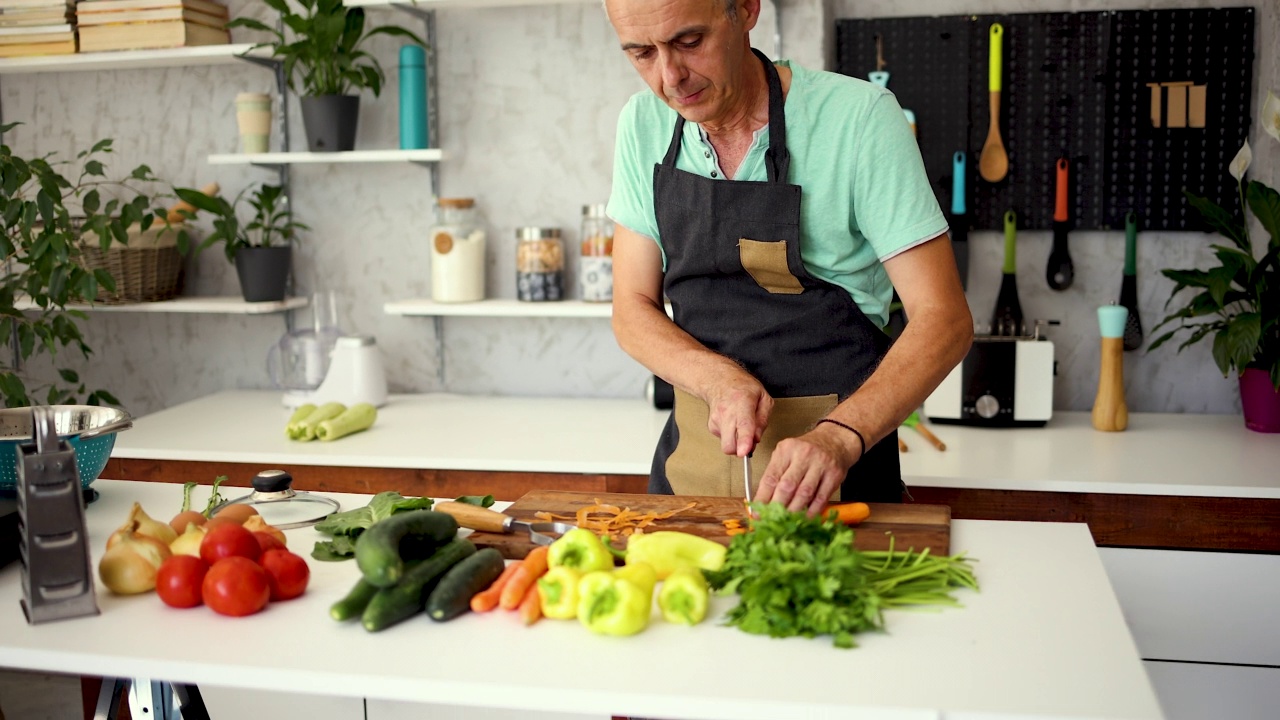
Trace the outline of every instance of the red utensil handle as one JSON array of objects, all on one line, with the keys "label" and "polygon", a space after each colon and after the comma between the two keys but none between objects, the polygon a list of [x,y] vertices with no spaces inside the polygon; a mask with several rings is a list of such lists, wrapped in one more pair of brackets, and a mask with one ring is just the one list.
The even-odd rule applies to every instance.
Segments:
[{"label": "red utensil handle", "polygon": [[1068,161],[1066,158],[1059,158],[1056,164],[1057,174],[1055,210],[1053,220],[1060,222],[1064,222],[1068,220]]}]

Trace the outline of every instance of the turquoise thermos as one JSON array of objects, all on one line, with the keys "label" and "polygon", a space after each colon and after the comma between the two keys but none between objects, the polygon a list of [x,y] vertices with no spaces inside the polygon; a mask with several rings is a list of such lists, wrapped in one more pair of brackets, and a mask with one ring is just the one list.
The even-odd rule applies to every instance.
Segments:
[{"label": "turquoise thermos", "polygon": [[399,57],[400,149],[422,149],[428,147],[425,52],[423,48],[417,45],[406,45],[401,48]]}]

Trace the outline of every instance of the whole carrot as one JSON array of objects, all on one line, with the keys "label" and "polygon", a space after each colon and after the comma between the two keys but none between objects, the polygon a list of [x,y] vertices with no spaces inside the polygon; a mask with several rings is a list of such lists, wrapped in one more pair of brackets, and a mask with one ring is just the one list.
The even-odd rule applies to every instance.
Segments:
[{"label": "whole carrot", "polygon": [[870,516],[870,508],[866,503],[858,502],[844,503],[828,506],[828,512],[835,511],[837,522],[846,525],[854,525],[858,524]]},{"label": "whole carrot", "polygon": [[518,607],[519,616],[526,626],[531,625],[538,621],[542,617],[541,606],[541,599],[535,583],[526,593]]},{"label": "whole carrot", "polygon": [[547,571],[548,567],[547,561],[548,551],[548,546],[539,546],[531,551],[508,580],[507,584],[501,590],[499,605],[503,610],[513,610],[517,608],[537,579]]},{"label": "whole carrot", "polygon": [[501,592],[510,578],[518,569],[521,563],[511,563],[505,567],[502,573],[489,587],[472,597],[470,604],[470,608],[473,612],[482,613],[490,611],[497,607],[500,599]]}]

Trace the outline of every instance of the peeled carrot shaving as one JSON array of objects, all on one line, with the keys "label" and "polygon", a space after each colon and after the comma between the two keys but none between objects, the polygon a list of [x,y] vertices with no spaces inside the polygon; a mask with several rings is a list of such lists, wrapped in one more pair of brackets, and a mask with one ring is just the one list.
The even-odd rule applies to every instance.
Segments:
[{"label": "peeled carrot shaving", "polygon": [[748,532],[747,528],[736,527],[731,528],[726,528],[726,535],[731,536],[742,534]]},{"label": "peeled carrot shaving", "polygon": [[573,521],[579,527],[591,530],[597,534],[612,540],[620,536],[625,537],[653,526],[655,522],[667,519],[696,507],[697,502],[690,502],[686,506],[663,512],[650,511],[642,512],[603,503],[597,497],[594,504],[579,508],[573,516],[559,515],[547,512],[534,513],[537,519],[547,521]]}]

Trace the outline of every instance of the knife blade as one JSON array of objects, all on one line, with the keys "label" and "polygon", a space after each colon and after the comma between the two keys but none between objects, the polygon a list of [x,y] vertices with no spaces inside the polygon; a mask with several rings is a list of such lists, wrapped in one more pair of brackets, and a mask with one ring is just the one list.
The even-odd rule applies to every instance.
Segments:
[{"label": "knife blade", "polygon": [[743,462],[744,488],[746,500],[749,504],[752,500],[751,473],[750,459],[753,453],[749,453],[742,458]]}]

